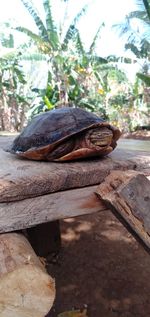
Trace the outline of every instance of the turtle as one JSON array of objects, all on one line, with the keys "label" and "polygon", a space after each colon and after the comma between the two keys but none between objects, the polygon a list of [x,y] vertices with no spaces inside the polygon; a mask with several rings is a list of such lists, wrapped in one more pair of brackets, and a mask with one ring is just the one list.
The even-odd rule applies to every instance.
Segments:
[{"label": "turtle", "polygon": [[33,160],[56,161],[70,161],[90,157],[102,157],[108,154],[115,149],[118,140],[121,134],[120,130],[98,116],[94,113],[88,111],[77,107],[62,107],[45,112],[34,117],[23,130],[20,135],[16,137],[8,151],[18,156]]}]

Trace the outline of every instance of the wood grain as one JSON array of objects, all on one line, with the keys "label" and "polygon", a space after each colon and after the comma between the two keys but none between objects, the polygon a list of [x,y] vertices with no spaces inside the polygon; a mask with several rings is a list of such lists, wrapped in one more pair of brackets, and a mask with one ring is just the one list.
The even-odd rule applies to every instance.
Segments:
[{"label": "wood grain", "polygon": [[97,186],[90,186],[79,189],[76,189],[55,193],[45,195],[34,198],[31,198],[20,201],[5,203],[0,203],[0,232],[5,232],[32,227],[38,224],[60,219],[62,219],[92,213],[106,209],[105,205],[100,201],[94,193]]},{"label": "wood grain", "polygon": [[97,187],[96,192],[100,196],[100,201],[103,200],[112,211],[116,211],[136,233],[145,244],[150,248],[150,182],[145,175],[139,173],[134,171],[117,171],[109,173],[111,174]]},{"label": "wood grain", "polygon": [[6,234],[1,234],[0,237],[0,317],[44,317],[48,313],[52,306],[55,296],[55,287],[54,280],[46,272],[44,267],[34,252],[26,238],[21,234],[11,233]]},{"label": "wood grain", "polygon": [[135,152],[116,149],[113,153],[106,157],[101,159],[92,159],[75,162],[64,163],[31,161],[23,159],[20,159],[11,154],[4,151],[4,150],[14,138],[0,137],[0,158],[1,162],[0,167],[0,202],[4,202],[15,201],[56,192],[73,188],[80,188],[86,186],[98,184],[102,182],[111,170],[122,169],[120,170],[135,169],[142,169],[150,167],[150,158],[148,153],[140,153],[136,151]]}]

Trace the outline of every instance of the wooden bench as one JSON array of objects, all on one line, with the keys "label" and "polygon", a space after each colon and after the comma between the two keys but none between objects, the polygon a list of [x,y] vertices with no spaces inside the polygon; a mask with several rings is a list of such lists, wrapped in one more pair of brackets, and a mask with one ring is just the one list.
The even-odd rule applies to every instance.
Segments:
[{"label": "wooden bench", "polygon": [[100,203],[94,194],[95,189],[98,184],[102,183],[106,176],[113,170],[132,170],[147,171],[150,161],[149,152],[126,151],[117,149],[108,156],[102,159],[97,159],[66,163],[44,162],[39,162],[20,159],[3,150],[8,143],[12,141],[13,138],[1,137],[0,142],[0,215],[0,233],[28,228],[39,224],[70,217],[92,213],[105,209],[106,207]]},{"label": "wooden bench", "polygon": [[[95,194],[98,185],[102,183],[111,171],[118,170],[124,171],[129,170],[141,171],[146,174],[150,164],[150,158],[148,152],[125,151],[118,148],[108,156],[102,159],[96,159],[65,163],[45,162],[39,162],[20,159],[4,151],[13,138],[9,137],[0,137],[0,234],[0,244],[3,240],[2,246],[4,250],[4,241],[7,240],[7,232],[19,232],[25,230],[31,244],[38,255],[42,256],[47,254],[54,248],[59,247],[60,243],[59,220],[65,218],[88,214],[108,209],[106,206]],[[46,310],[35,309],[35,315],[32,309],[28,308],[28,300],[26,304],[22,304],[26,308],[27,316],[41,316],[51,306],[43,302]],[[2,299],[0,294],[0,308],[1,316],[8,317],[10,312],[9,310],[12,303],[8,305],[6,300],[5,307],[5,312],[2,316],[2,300],[4,300],[5,292],[4,292]],[[19,301],[18,306],[13,307],[15,314],[20,317],[25,316],[25,312],[21,313],[22,306]],[[6,264],[0,265],[0,278],[3,274],[4,265],[7,272]],[[25,247],[26,250],[30,249],[26,242],[22,242]],[[13,247],[9,237],[9,250]],[[49,296],[49,292],[46,298],[46,303]],[[2,255],[0,249],[0,261]],[[35,307],[35,300],[33,300],[34,305]],[[17,240],[15,235],[15,242]],[[10,252],[8,254],[10,258]],[[35,292],[36,284],[34,290]]]}]

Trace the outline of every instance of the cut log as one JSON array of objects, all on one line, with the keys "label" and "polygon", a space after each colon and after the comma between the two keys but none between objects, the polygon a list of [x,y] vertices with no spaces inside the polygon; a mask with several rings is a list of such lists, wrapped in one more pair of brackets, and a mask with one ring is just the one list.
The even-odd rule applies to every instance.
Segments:
[{"label": "cut log", "polygon": [[22,234],[14,233],[10,233],[6,234],[1,234],[0,237],[0,317],[44,317],[48,313],[52,306],[54,300],[55,294],[55,288],[54,281],[46,272],[44,267],[34,252],[28,241]]},{"label": "cut log", "polygon": [[98,186],[96,190],[97,194],[104,203],[113,211],[117,212],[126,222],[132,229],[140,238],[145,243],[148,248],[150,247],[150,182],[145,175],[139,173],[134,171],[112,171],[105,181]]}]

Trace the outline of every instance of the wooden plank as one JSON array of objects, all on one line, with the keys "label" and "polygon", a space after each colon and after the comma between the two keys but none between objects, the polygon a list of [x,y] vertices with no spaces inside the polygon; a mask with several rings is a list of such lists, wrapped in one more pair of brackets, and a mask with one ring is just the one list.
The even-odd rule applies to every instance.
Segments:
[{"label": "wooden plank", "polygon": [[55,284],[53,279],[47,273],[44,267],[34,252],[30,245],[28,241],[22,234],[13,233],[1,234],[0,237],[0,317],[44,317],[50,310],[52,306],[55,296]]},{"label": "wooden plank", "polygon": [[34,198],[25,199],[25,200],[7,203],[0,203],[0,232],[6,232],[21,229],[28,228],[37,224],[44,223],[50,221],[87,214],[92,213],[106,209],[105,205],[99,201],[98,197],[94,193],[97,186],[91,186],[79,189],[75,189],[62,192],[54,193],[41,196]]},{"label": "wooden plank", "polygon": [[150,163],[150,158],[147,153],[129,152],[117,149],[111,154],[109,156],[102,159],[90,159],[82,161],[65,163],[29,161],[30,160],[20,159],[9,153],[7,153],[2,149],[12,141],[12,138],[0,137],[0,142],[1,146],[0,153],[0,202],[6,202],[19,200],[55,192],[57,191],[83,187],[85,186],[98,184],[102,182],[111,170],[123,169],[121,170],[147,168]]},{"label": "wooden plank", "polygon": [[106,203],[108,207],[119,214],[147,246],[150,247],[150,182],[145,175],[139,173],[134,171],[124,171],[126,172],[118,171],[114,171],[105,179],[106,180],[97,187],[96,192],[100,198],[102,200]]}]

